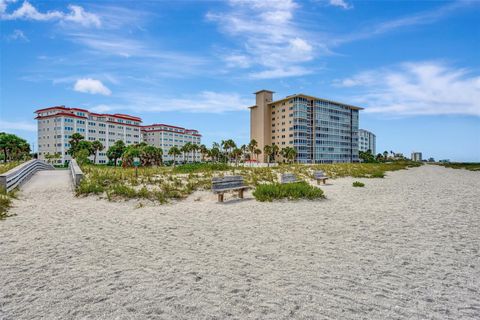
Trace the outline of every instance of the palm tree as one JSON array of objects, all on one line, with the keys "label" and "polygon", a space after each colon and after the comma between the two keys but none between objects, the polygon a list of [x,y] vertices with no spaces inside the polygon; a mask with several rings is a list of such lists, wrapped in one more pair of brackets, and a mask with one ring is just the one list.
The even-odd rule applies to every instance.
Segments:
[{"label": "palm tree", "polygon": [[238,148],[234,148],[231,153],[233,158],[235,159],[235,165],[238,166],[238,159],[242,154],[242,150]]},{"label": "palm tree", "polygon": [[192,143],[188,142],[187,143],[183,145],[180,149],[181,153],[182,152],[183,158],[183,162],[185,165],[186,161],[185,158],[185,154],[190,152],[191,150],[191,144]]},{"label": "palm tree", "polygon": [[96,140],[92,142],[92,146],[94,153],[94,163],[96,163],[97,153],[102,150],[104,149],[104,147],[102,143],[100,141]]},{"label": "palm tree", "polygon": [[201,147],[199,148],[201,153],[202,159],[201,159],[203,163],[205,160],[205,156],[208,155],[208,151],[209,151],[207,147],[203,144],[199,146]]},{"label": "palm tree", "polygon": [[218,159],[219,155],[220,157],[221,152],[219,148],[215,147],[213,147],[209,152],[209,156],[212,160],[215,163]]},{"label": "palm tree", "polygon": [[173,146],[169,149],[168,154],[169,155],[173,156],[173,167],[175,167],[176,161],[176,156],[180,155],[182,153],[178,147],[174,146]]},{"label": "palm tree", "polygon": [[264,148],[264,154],[267,161],[269,167],[270,162],[270,158],[272,154],[272,146],[268,145],[265,145]]},{"label": "palm tree", "polygon": [[283,148],[280,152],[283,158],[286,159],[287,159],[287,161],[293,162],[296,156],[296,150],[292,147],[288,146],[288,147]]},{"label": "palm tree", "polygon": [[243,144],[240,148],[241,152],[242,152],[242,156],[244,159],[245,161],[246,157],[246,156],[248,149],[247,145]]},{"label": "palm tree", "polygon": [[193,162],[196,162],[196,155],[197,151],[201,150],[200,149],[199,145],[195,144],[192,144],[191,146],[191,150],[193,153]]},{"label": "palm tree", "polygon": [[253,158],[253,154],[254,155],[258,145],[257,141],[254,139],[252,139],[248,145],[247,147],[250,153],[250,157]]},{"label": "palm tree", "polygon": [[274,144],[273,144],[271,148],[272,155],[273,157],[274,162],[276,158],[276,156],[277,156],[279,152],[279,148],[278,145]]},{"label": "palm tree", "polygon": [[258,158],[259,156],[262,152],[260,149],[256,148],[255,150],[254,148],[254,153],[256,157],[257,162],[258,162]]}]

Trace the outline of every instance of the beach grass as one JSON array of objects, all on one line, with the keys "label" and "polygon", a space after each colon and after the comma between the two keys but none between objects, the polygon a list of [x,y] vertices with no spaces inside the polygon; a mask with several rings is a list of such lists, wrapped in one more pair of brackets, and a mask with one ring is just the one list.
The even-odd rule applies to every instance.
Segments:
[{"label": "beach grass", "polygon": [[300,182],[283,184],[279,183],[267,184],[262,184],[257,186],[253,193],[253,195],[257,201],[263,202],[283,199],[294,200],[306,199],[311,200],[324,198],[323,191],[319,188],[312,186],[306,182],[302,181]]},{"label": "beach grass", "polygon": [[354,181],[352,185],[354,187],[363,187],[366,185],[363,183],[358,181]]},{"label": "beach grass", "polygon": [[[146,199],[163,203],[176,199],[184,199],[197,190],[210,190],[212,177],[231,175],[240,175],[244,177],[245,184],[254,188],[269,188],[265,185],[275,185],[271,191],[280,193],[284,191],[283,187],[276,186],[282,173],[290,172],[295,174],[300,180],[313,181],[314,171],[321,170],[330,178],[352,177],[359,178],[383,178],[387,172],[404,169],[421,165],[422,164],[406,161],[388,163],[356,163],[307,165],[297,164],[283,164],[273,167],[240,167],[232,166],[222,163],[202,163],[179,165],[172,167],[156,166],[150,167],[139,167],[137,171],[133,168],[116,167],[87,164],[81,166],[85,176],[76,190],[77,196],[95,195],[107,198],[112,201],[134,199]],[[294,199],[296,195],[285,197]]]},{"label": "beach grass", "polygon": [[437,164],[447,168],[458,169],[465,169],[471,171],[480,171],[480,163],[439,163]]}]

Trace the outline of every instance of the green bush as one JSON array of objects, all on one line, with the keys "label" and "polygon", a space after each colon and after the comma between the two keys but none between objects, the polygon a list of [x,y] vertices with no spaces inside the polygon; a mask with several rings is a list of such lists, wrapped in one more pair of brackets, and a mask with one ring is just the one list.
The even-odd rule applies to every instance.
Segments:
[{"label": "green bush", "polygon": [[353,187],[363,187],[366,185],[363,183],[358,181],[354,181],[356,182],[353,182]]},{"label": "green bush", "polygon": [[318,188],[312,186],[305,182],[296,182],[298,183],[279,184],[281,183],[266,184],[262,184],[258,185],[253,193],[255,199],[262,202],[267,201],[271,201],[279,199],[287,199],[292,200],[303,199],[307,199],[311,200],[321,198],[325,198],[322,190]]},{"label": "green bush", "polygon": [[383,172],[376,172],[372,174],[371,173],[370,178],[383,178],[385,177],[385,173]]}]

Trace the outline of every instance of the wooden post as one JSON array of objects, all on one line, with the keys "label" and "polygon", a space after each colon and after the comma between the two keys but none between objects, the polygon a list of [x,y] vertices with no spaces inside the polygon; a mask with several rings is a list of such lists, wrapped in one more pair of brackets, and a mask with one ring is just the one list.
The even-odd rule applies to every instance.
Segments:
[{"label": "wooden post", "polygon": [[243,191],[245,190],[241,189],[240,188],[238,195],[240,199],[243,199]]},{"label": "wooden post", "polygon": [[320,183],[320,180],[319,179],[315,179],[317,180],[317,185],[321,184]]},{"label": "wooden post", "polygon": [[223,202],[224,198],[224,194],[223,193],[219,193],[218,196],[218,202]]}]

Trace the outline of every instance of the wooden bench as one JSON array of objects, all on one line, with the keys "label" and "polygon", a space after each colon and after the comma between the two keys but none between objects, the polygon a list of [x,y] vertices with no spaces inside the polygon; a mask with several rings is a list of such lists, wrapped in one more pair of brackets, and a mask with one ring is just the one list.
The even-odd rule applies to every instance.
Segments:
[{"label": "wooden bench", "polygon": [[315,171],[314,174],[314,178],[317,182],[317,184],[320,184],[320,180],[321,182],[322,180],[323,184],[326,184],[326,181],[328,178],[323,171]]},{"label": "wooden bench", "polygon": [[243,199],[243,194],[244,190],[248,190],[250,188],[245,185],[242,176],[227,176],[223,177],[216,177],[212,178],[212,192],[218,195],[218,202],[223,202],[224,198],[224,193],[230,191],[238,191],[238,197]]},{"label": "wooden bench", "polygon": [[299,182],[299,181],[295,175],[296,174],[290,173],[285,173],[281,175],[281,183],[283,184],[288,183],[292,183]]}]

